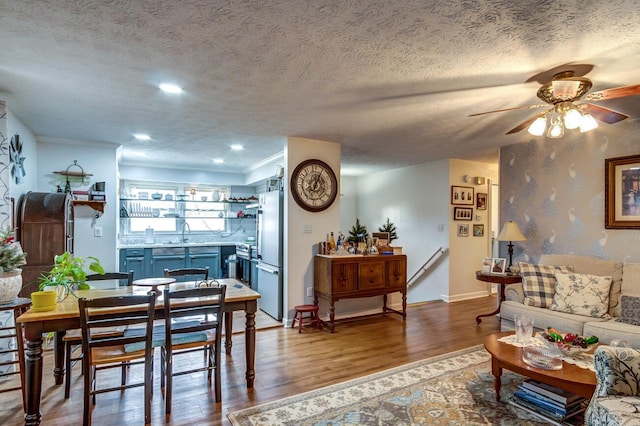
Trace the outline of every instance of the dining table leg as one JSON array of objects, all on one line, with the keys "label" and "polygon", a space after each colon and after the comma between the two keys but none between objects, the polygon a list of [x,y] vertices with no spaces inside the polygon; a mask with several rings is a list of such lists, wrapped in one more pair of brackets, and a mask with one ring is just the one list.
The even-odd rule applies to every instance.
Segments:
[{"label": "dining table leg", "polygon": [[255,368],[256,333],[255,320],[257,309],[257,300],[254,300],[247,302],[246,309],[245,339],[246,353],[246,363],[247,369],[246,374],[247,388],[253,388],[256,373]]},{"label": "dining table leg", "polygon": [[26,338],[25,365],[26,410],[25,419],[25,426],[35,426],[40,425],[41,419],[40,407],[42,383],[43,361],[42,333],[29,333],[28,325],[25,329]]},{"label": "dining table leg", "polygon": [[65,345],[63,339],[66,333],[65,331],[55,332],[54,345],[54,380],[56,385],[60,385],[63,384],[64,378],[65,369],[64,365],[65,353]]},{"label": "dining table leg", "polygon": [[232,343],[233,318],[233,311],[229,311],[224,313],[225,336],[225,351],[226,355],[231,355]]}]

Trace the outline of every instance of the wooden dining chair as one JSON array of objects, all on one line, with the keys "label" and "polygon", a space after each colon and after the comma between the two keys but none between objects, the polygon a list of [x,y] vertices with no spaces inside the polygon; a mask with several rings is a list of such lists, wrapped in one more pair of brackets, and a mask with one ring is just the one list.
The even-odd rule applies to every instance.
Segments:
[{"label": "wooden dining chair", "polygon": [[[144,412],[145,424],[151,424],[151,397],[153,382],[153,349],[152,340],[156,295],[153,291],[145,295],[104,297],[91,300],[82,297],[78,302],[81,328],[83,355],[82,360],[84,373],[83,425],[87,426],[91,424],[91,416],[96,394],[128,389],[134,387],[144,386]],[[97,371],[119,367],[125,362],[131,365],[144,364],[144,376],[141,382],[103,388],[96,388]],[[100,330],[106,328],[123,327],[145,324],[145,333],[133,336],[100,334]],[[113,308],[107,310],[97,308]]]},{"label": "wooden dining chair", "polygon": [[188,268],[168,269],[164,269],[164,277],[177,277],[182,278],[182,281],[204,280],[208,280],[209,276],[209,266],[202,268]]},{"label": "wooden dining chair", "polygon": [[[171,412],[173,377],[200,371],[207,371],[207,377],[210,384],[213,370],[216,403],[221,401],[221,381],[220,374],[222,319],[226,289],[225,285],[217,287],[203,287],[192,289],[173,291],[165,288],[164,293],[165,341],[161,349],[161,387],[164,391],[165,397],[165,412],[168,416]],[[207,355],[204,367],[174,371],[174,356],[202,350]],[[184,317],[189,317],[190,321],[178,321]]]},{"label": "wooden dining chair", "polygon": [[[64,398],[68,399],[70,395],[71,372],[74,365],[82,359],[81,345],[82,341],[80,329],[68,330],[62,340],[65,347],[65,387]],[[134,270],[127,273],[121,272],[111,272],[103,274],[92,274],[86,276],[86,281],[103,281],[108,280],[117,281],[118,286],[131,286],[134,278]],[[112,330],[103,330],[102,333],[118,334],[122,334],[123,328],[117,328]],[[121,375],[122,386],[125,384],[126,376],[126,366],[123,364]],[[73,353],[79,352],[77,356]]]}]

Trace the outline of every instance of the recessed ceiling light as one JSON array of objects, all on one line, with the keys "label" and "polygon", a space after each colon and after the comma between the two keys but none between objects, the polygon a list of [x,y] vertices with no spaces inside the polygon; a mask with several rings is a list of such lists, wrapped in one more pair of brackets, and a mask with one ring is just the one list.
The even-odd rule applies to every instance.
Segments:
[{"label": "recessed ceiling light", "polygon": [[178,94],[182,92],[182,88],[176,85],[168,83],[163,83],[159,85],[159,88],[163,91],[167,93]]},{"label": "recessed ceiling light", "polygon": [[245,148],[242,145],[238,144],[233,144],[232,146],[231,144],[231,149],[237,151],[243,150]]},{"label": "recessed ceiling light", "polygon": [[224,160],[219,158],[215,158],[217,159],[213,159],[213,162],[217,164],[221,164],[224,163]]},{"label": "recessed ceiling light", "polygon": [[151,138],[149,135],[140,133],[137,133],[133,135],[137,140],[146,141],[150,140]]}]

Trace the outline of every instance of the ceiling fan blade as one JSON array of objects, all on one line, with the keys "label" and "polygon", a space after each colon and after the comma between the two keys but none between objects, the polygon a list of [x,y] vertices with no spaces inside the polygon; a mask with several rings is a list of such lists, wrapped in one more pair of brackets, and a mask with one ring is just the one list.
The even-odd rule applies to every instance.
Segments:
[{"label": "ceiling fan blade", "polygon": [[582,100],[591,101],[598,101],[619,98],[628,96],[639,95],[640,93],[640,85],[631,85],[622,87],[607,89],[600,91],[590,93],[585,96]]},{"label": "ceiling fan blade", "polygon": [[608,124],[613,124],[626,119],[630,117],[626,115],[615,111],[610,109],[593,104],[583,104],[584,111],[589,113],[596,119],[600,121],[604,122]]},{"label": "ceiling fan blade", "polygon": [[540,104],[536,105],[533,105],[518,107],[509,108],[490,111],[480,113],[470,114],[469,117],[471,117],[500,112],[504,112],[509,111],[527,109],[533,109],[543,107],[547,107],[550,105],[546,104]]},{"label": "ceiling fan blade", "polygon": [[528,119],[506,133],[506,135],[507,135],[519,132],[530,126],[540,115],[534,115],[534,116]]}]

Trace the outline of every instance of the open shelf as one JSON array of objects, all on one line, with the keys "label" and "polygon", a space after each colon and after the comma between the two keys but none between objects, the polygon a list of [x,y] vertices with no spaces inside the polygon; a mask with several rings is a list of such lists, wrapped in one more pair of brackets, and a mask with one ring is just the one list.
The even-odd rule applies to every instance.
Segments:
[{"label": "open shelf", "polygon": [[106,201],[99,201],[77,200],[73,200],[74,207],[75,206],[82,205],[87,206],[97,211],[104,213],[104,206],[106,203]]}]

